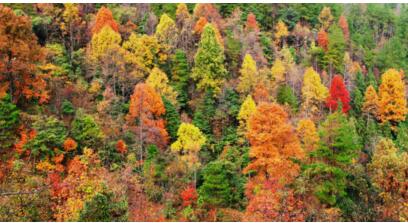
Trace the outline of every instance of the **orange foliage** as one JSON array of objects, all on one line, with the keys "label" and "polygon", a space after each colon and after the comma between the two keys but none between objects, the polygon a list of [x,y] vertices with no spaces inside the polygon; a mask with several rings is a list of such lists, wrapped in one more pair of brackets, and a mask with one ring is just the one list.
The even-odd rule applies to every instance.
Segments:
[{"label": "orange foliage", "polygon": [[254,89],[252,94],[254,101],[258,104],[262,102],[267,102],[271,101],[269,99],[270,95],[268,91],[268,90],[264,84],[260,83],[261,84],[257,84],[257,85]]},{"label": "orange foliage", "polygon": [[19,141],[14,145],[14,148],[16,152],[20,155],[22,155],[25,151],[26,153],[26,155],[28,155],[30,151],[25,149],[24,147],[26,144],[27,143],[36,136],[36,131],[34,130],[29,130],[27,129],[23,126],[21,126],[18,131],[19,131],[20,137]]},{"label": "orange foliage", "polygon": [[116,148],[118,152],[122,154],[126,154],[127,152],[127,146],[123,140],[118,140],[117,145],[116,143]]},{"label": "orange foliage", "polygon": [[342,30],[344,35],[345,40],[348,40],[349,38],[349,29],[348,25],[347,20],[344,15],[341,15],[339,19],[339,26]]},{"label": "orange foliage", "polygon": [[208,22],[206,18],[204,17],[200,17],[200,18],[196,23],[194,27],[194,32],[198,34],[201,34],[205,26]]},{"label": "orange foliage", "polygon": [[114,19],[111,11],[107,8],[103,6],[103,7],[100,8],[96,16],[96,20],[94,25],[92,29],[92,34],[95,34],[99,32],[102,28],[106,26],[109,26],[116,32],[120,31],[119,30],[119,26]]},{"label": "orange foliage", "polygon": [[67,138],[64,142],[63,146],[65,151],[67,151],[67,152],[75,150],[77,148],[77,144],[76,141],[71,138]]},{"label": "orange foliage", "polygon": [[182,206],[185,207],[189,206],[195,203],[196,203],[197,199],[198,199],[198,195],[196,189],[195,190],[194,186],[190,185],[190,186],[184,189],[180,194],[183,201]]},{"label": "orange foliage", "polygon": [[326,51],[328,49],[328,45],[329,41],[327,32],[324,29],[320,29],[320,32],[319,30],[317,38],[318,44],[318,45],[324,49]]},{"label": "orange foliage", "polygon": [[247,17],[246,25],[246,29],[249,31],[259,31],[259,27],[257,22],[256,17],[253,13],[249,13]]}]

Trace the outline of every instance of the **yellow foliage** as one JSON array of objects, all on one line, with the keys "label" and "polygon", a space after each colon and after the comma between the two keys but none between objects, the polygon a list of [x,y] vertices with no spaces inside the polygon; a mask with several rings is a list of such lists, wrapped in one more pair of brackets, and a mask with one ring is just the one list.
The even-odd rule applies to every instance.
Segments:
[{"label": "yellow foliage", "polygon": [[275,41],[280,41],[281,39],[282,38],[287,37],[289,33],[288,30],[287,26],[286,25],[283,21],[279,20],[275,28]]},{"label": "yellow foliage", "polygon": [[246,54],[243,61],[242,66],[240,70],[241,75],[239,78],[240,81],[237,87],[237,91],[245,95],[251,92],[256,85],[258,80],[257,79],[258,73],[256,65],[256,62],[255,62],[250,54]]},{"label": "yellow foliage", "polygon": [[173,44],[176,39],[177,29],[174,21],[165,13],[161,16],[159,24],[157,25],[155,35],[158,41],[162,43],[171,44]]},{"label": "yellow foliage", "polygon": [[309,119],[303,119],[298,122],[297,129],[297,133],[301,141],[301,144],[303,148],[306,152],[310,152],[315,150],[317,147],[320,139],[314,122]]},{"label": "yellow foliage", "polygon": [[321,12],[318,18],[320,23],[321,23],[322,27],[327,30],[331,24],[334,18],[331,13],[331,11],[330,7],[324,7]]},{"label": "yellow foliage", "polygon": [[279,58],[275,60],[271,69],[271,74],[274,79],[275,83],[280,83],[285,81],[285,74],[286,70],[284,65],[282,61]]},{"label": "yellow foliage", "polygon": [[41,161],[36,165],[36,169],[40,171],[47,172],[48,172],[55,169],[55,165],[51,164],[48,160],[48,159]]},{"label": "yellow foliage", "polygon": [[406,100],[405,89],[405,85],[402,79],[403,73],[398,71],[394,69],[388,69],[382,76],[381,84],[379,88],[378,114],[378,119],[383,123],[388,121],[393,122],[397,122],[404,121],[407,113]]},{"label": "yellow foliage", "polygon": [[111,51],[116,49],[119,48],[119,44],[121,43],[121,38],[120,34],[119,34],[113,30],[108,26],[105,26],[101,31],[97,33],[92,36],[91,45],[91,52],[94,59],[99,60],[104,56]]},{"label": "yellow foliage", "polygon": [[328,95],[328,89],[321,83],[321,79],[318,73],[311,67],[306,69],[304,76],[303,84],[302,89],[303,109],[314,112],[318,109],[318,105],[322,102],[324,102]]},{"label": "yellow foliage", "polygon": [[364,101],[362,109],[365,113],[374,115],[374,117],[377,113],[378,107],[378,96],[376,92],[376,91],[372,85],[371,85],[369,86],[368,86],[365,92],[364,99]]},{"label": "yellow foliage", "polygon": [[256,106],[255,102],[252,98],[251,95],[248,95],[244,102],[242,103],[237,119],[239,120],[239,124],[238,133],[239,131],[242,135],[243,134],[246,132],[248,124],[248,121],[250,117],[256,110]]},{"label": "yellow foliage", "polygon": [[173,90],[173,89],[169,84],[168,78],[166,74],[158,68],[156,66],[151,72],[146,81],[146,84],[153,88],[156,92],[165,97],[173,103],[171,104],[177,104],[177,92]]}]

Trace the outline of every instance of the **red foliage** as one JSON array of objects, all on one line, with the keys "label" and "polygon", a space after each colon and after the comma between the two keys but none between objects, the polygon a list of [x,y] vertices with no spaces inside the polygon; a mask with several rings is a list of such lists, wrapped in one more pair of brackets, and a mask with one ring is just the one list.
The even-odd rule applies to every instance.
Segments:
[{"label": "red foliage", "polygon": [[197,201],[198,195],[196,189],[192,186],[190,186],[186,188],[181,192],[181,197],[183,201],[182,205],[184,206],[182,207],[186,207],[193,204]]},{"label": "red foliage", "polygon": [[328,98],[327,99],[326,106],[332,110],[332,111],[337,110],[339,103],[340,102],[341,102],[342,108],[343,113],[347,113],[350,108],[350,98],[349,93],[346,88],[343,80],[342,76],[336,74],[332,80],[332,81],[330,89],[330,94]]},{"label": "red foliage", "polygon": [[208,22],[215,23],[217,27],[222,27],[222,18],[217,9],[214,5],[209,3],[204,3],[206,4],[197,4],[197,5],[194,11],[194,16],[195,18],[199,18],[204,17]]},{"label": "red foliage", "polygon": [[201,34],[205,26],[208,22],[206,18],[204,17],[200,17],[200,18],[196,23],[194,27],[194,32],[198,34]]},{"label": "red foliage", "polygon": [[247,17],[246,25],[246,29],[249,31],[259,31],[258,23],[257,22],[256,17],[253,13],[249,13]]},{"label": "red foliage", "polygon": [[95,34],[99,32],[102,28],[106,26],[110,26],[112,29],[113,30],[117,32],[119,31],[119,26],[114,19],[111,11],[107,8],[103,6],[103,7],[100,8],[96,16],[96,20],[94,25],[92,29],[92,33]]},{"label": "red foliage", "polygon": [[127,152],[127,146],[123,140],[118,140],[117,145],[116,143],[116,148],[118,152],[122,154],[126,154]]},{"label": "red foliage", "polygon": [[327,32],[323,29],[320,29],[320,32],[319,30],[317,38],[318,44],[318,45],[324,49],[325,50],[329,49],[328,48],[328,45],[329,41]]},{"label": "red foliage", "polygon": [[59,173],[53,172],[48,174],[48,183],[50,184],[51,188],[50,187],[51,194],[53,197],[57,197],[61,194],[63,187],[61,184],[61,177]]},{"label": "red foliage", "polygon": [[345,40],[348,40],[349,38],[349,29],[347,21],[348,20],[344,17],[346,16],[341,15],[343,16],[340,16],[339,21],[339,25],[343,32]]}]

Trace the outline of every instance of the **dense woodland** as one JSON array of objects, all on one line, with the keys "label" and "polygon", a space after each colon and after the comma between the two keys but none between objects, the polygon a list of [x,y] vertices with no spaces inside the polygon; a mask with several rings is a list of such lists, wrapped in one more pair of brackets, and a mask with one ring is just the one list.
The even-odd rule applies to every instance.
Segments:
[{"label": "dense woodland", "polygon": [[400,4],[2,4],[0,12],[0,221],[408,221],[408,133],[406,79],[408,72],[408,5]]}]

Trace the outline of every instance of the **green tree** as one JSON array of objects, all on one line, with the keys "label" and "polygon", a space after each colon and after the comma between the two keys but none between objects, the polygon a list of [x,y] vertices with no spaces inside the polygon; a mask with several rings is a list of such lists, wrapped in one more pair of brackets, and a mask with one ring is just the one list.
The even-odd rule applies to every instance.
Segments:
[{"label": "green tree", "polygon": [[198,190],[199,198],[198,200],[199,204],[211,207],[236,207],[239,203],[243,196],[244,185],[242,180],[239,176],[234,165],[230,161],[224,160],[218,160],[208,163],[202,171],[203,183]]},{"label": "green tree", "polygon": [[278,102],[279,103],[283,105],[289,105],[290,107],[293,111],[297,111],[298,107],[298,100],[291,87],[285,84],[285,85],[280,86],[278,90],[277,100]]},{"label": "green tree", "polygon": [[332,75],[334,72],[341,73],[344,69],[343,62],[345,50],[346,45],[345,44],[344,35],[342,31],[337,25],[334,24],[330,27],[329,32],[329,41],[327,53],[325,55],[325,59],[329,67],[329,71],[330,71]]},{"label": "green tree", "polygon": [[207,135],[211,135],[212,133],[212,126],[211,124],[215,114],[215,101],[213,97],[213,91],[211,90],[207,90],[202,102],[198,105],[193,117],[193,124],[196,126]]},{"label": "green tree", "polygon": [[174,106],[168,99],[163,96],[162,95],[163,104],[164,102],[165,111],[164,118],[166,122],[166,128],[172,140],[175,140],[177,137],[177,131],[179,127],[180,123],[181,124],[179,115],[175,107]]},{"label": "green tree", "polygon": [[186,54],[183,50],[182,50],[177,49],[175,53],[173,60],[173,66],[171,80],[172,85],[177,92],[178,92],[178,96],[177,98],[179,102],[181,108],[184,108],[188,100],[188,93],[189,71],[189,67]]},{"label": "green tree", "polygon": [[99,126],[91,115],[84,114],[83,110],[78,110],[76,114],[75,118],[72,123],[72,127],[71,132],[72,136],[78,143],[82,148],[85,147],[94,148],[92,149],[97,149],[99,145],[100,145],[103,138],[103,134]]},{"label": "green tree", "polygon": [[0,100],[0,141],[1,141],[0,145],[0,149],[2,150],[7,149],[11,146],[12,146],[16,138],[15,131],[18,126],[19,122],[20,110],[11,102],[11,98],[8,94],[7,96]]},{"label": "green tree", "polygon": [[216,28],[211,24],[207,24],[204,28],[195,58],[195,64],[192,73],[191,77],[197,82],[197,87],[201,90],[208,89],[212,89],[214,94],[215,95],[220,92],[220,88],[224,82],[225,77],[227,76],[227,72],[224,66],[224,62],[225,58],[223,46],[221,46],[216,36]]},{"label": "green tree", "polygon": [[128,221],[128,205],[126,200],[121,200],[117,202],[114,201],[114,194],[110,192],[103,192],[101,193],[97,193],[90,201],[85,202],[84,207],[81,211],[78,221],[83,222],[121,222]]}]

